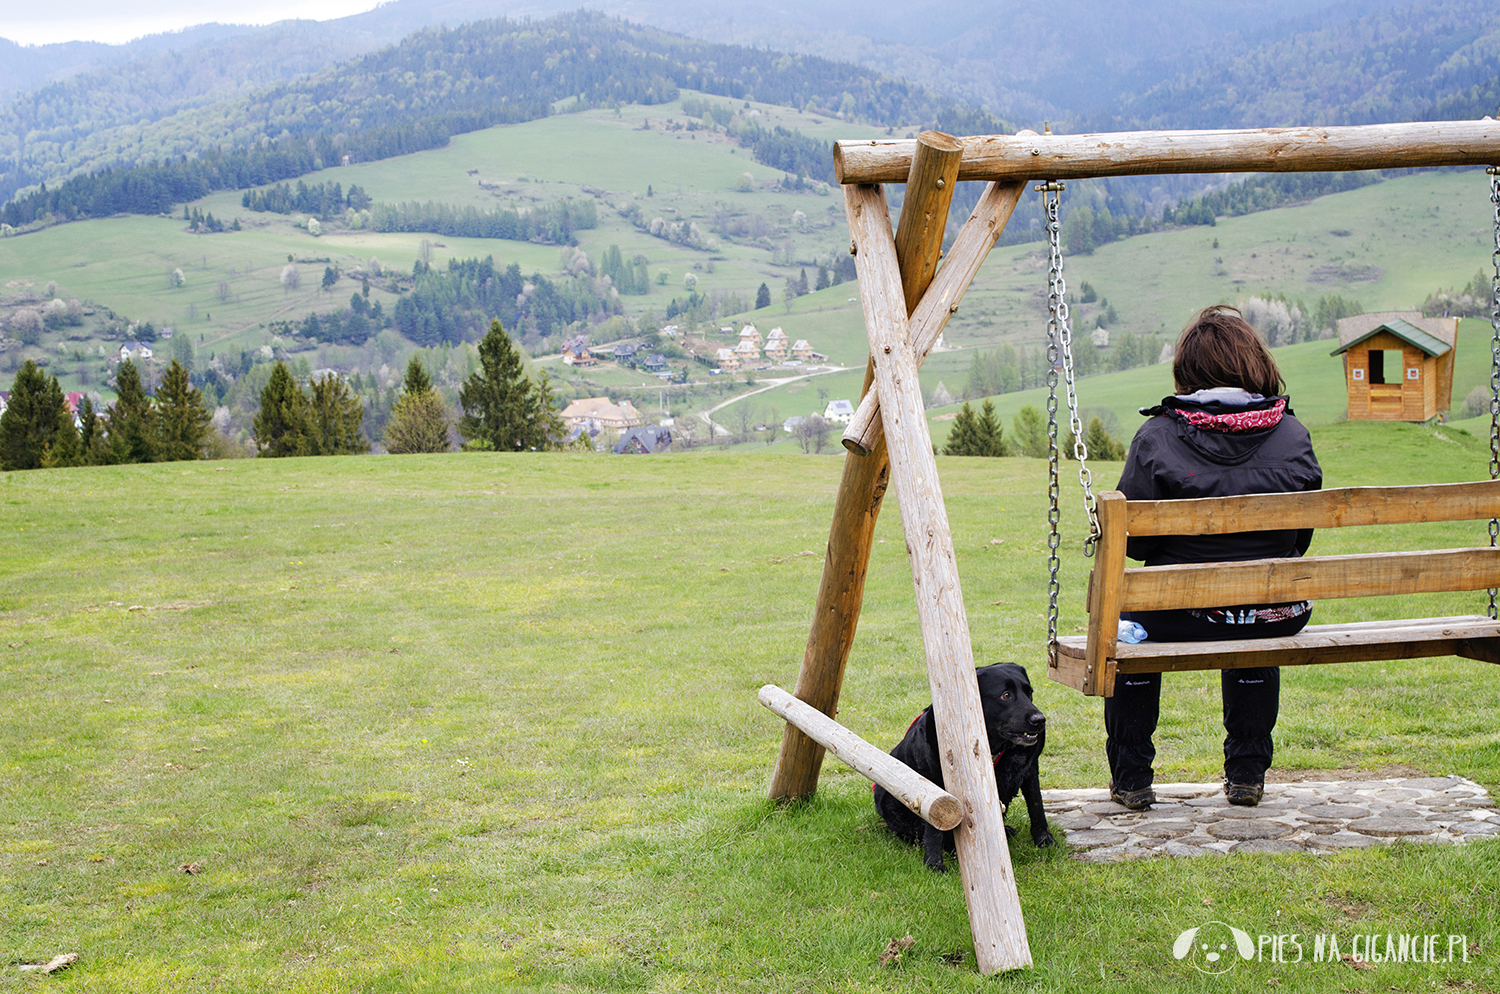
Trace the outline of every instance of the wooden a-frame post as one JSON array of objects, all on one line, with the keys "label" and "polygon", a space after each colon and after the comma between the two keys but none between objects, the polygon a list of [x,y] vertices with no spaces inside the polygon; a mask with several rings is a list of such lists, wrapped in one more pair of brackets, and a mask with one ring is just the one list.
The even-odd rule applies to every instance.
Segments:
[{"label": "wooden a-frame post", "polygon": [[[965,815],[955,831],[961,877],[981,973],[1028,967],[1031,962],[994,779],[955,557],[923,408],[909,319],[932,296],[924,326],[935,326],[934,341],[1015,206],[1021,184],[992,185],[960,237],[972,266],[948,261],[943,273],[968,271],[962,285],[931,290],[963,148],[950,136],[924,131],[912,156],[899,231],[893,234],[883,192],[875,186],[846,187],[845,198],[871,349],[863,394],[879,391],[885,430],[864,455],[851,451],[846,457],[813,624],[794,696],[833,717],[858,617],[874,527],[888,482],[895,482],[915,582],[946,787],[961,803]],[[788,723],[770,790],[772,798],[802,798],[813,794],[823,755],[822,746]]]}]

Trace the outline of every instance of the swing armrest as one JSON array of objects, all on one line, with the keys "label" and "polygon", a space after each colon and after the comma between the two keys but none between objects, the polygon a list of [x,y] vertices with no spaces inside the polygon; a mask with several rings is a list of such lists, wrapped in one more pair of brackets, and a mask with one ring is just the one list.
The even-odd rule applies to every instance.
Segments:
[{"label": "swing armrest", "polygon": [[1108,491],[1098,494],[1097,502],[1100,536],[1095,555],[1095,565],[1089,583],[1087,645],[1080,689],[1086,694],[1112,696],[1115,672],[1113,661],[1115,657],[1120,613],[1123,607],[1127,501],[1120,491]]}]

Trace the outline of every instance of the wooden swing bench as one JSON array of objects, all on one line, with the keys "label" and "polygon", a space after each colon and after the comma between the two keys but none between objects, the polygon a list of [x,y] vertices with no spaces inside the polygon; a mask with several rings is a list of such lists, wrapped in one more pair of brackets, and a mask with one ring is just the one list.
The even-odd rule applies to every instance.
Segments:
[{"label": "wooden swing bench", "polygon": [[1495,547],[1380,553],[1124,568],[1127,536],[1204,535],[1258,531],[1488,519],[1500,516],[1500,481],[1420,486],[1366,487],[1200,499],[1129,501],[1116,490],[1098,497],[1100,536],[1089,584],[1087,635],[1060,637],[1049,659],[1049,676],[1086,694],[1110,697],[1120,674],[1457,656],[1500,664],[1500,623],[1483,615],[1307,626],[1296,636],[1207,642],[1150,642],[1132,644],[1116,642],[1121,610],[1161,610],[1353,597],[1475,590],[1500,587],[1500,550]]}]

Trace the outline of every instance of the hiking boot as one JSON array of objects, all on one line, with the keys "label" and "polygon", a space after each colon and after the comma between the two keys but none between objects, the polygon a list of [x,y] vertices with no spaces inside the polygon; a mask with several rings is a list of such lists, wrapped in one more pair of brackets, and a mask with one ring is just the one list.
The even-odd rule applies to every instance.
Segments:
[{"label": "hiking boot", "polygon": [[1148,809],[1157,799],[1151,786],[1133,790],[1124,791],[1117,789],[1113,783],[1109,787],[1111,800],[1131,810],[1138,811]]},{"label": "hiking boot", "polygon": [[1256,806],[1263,797],[1263,783],[1237,783],[1226,781],[1224,785],[1224,792],[1229,803],[1233,805],[1246,806]]}]

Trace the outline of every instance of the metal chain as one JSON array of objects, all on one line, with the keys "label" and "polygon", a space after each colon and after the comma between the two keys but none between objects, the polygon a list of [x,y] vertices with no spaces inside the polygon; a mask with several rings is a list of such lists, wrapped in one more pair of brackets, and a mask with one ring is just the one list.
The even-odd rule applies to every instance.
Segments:
[{"label": "metal chain", "polygon": [[[1490,464],[1491,480],[1500,479],[1500,166],[1491,166],[1486,170],[1490,178],[1490,196],[1494,213],[1494,244],[1492,254],[1493,268],[1491,310],[1492,332],[1492,354],[1490,411],[1492,419],[1490,438],[1491,459]],[[1491,519],[1489,523],[1490,547],[1495,548],[1500,537],[1500,520]],[[1491,619],[1497,619],[1497,590],[1493,588],[1488,590],[1489,597],[1488,614]]]},{"label": "metal chain", "polygon": [[[1059,324],[1056,310],[1049,295],[1049,311],[1046,379],[1049,391],[1047,402],[1048,465],[1049,469],[1048,488],[1049,507],[1048,512],[1049,533],[1047,541],[1049,551],[1048,624],[1048,641],[1049,653],[1055,653],[1057,642],[1058,605],[1060,589],[1059,576],[1060,562],[1058,551],[1060,543],[1059,526],[1060,517],[1059,500],[1059,460],[1057,413],[1058,408],[1057,387],[1059,381],[1058,368],[1061,351]],[[1039,191],[1045,191],[1048,184],[1035,187]],[[1049,294],[1052,286],[1049,280]]]},{"label": "metal chain", "polygon": [[1073,455],[1079,465],[1079,478],[1090,528],[1084,543],[1085,556],[1093,556],[1100,533],[1095,497],[1091,485],[1091,473],[1087,465],[1087,451],[1076,395],[1072,349],[1072,333],[1066,296],[1066,284],[1062,274],[1063,262],[1060,244],[1060,194],[1064,187],[1062,183],[1050,183],[1037,187],[1043,192],[1049,244],[1049,337],[1055,334],[1060,345],[1063,376],[1073,438]]},{"label": "metal chain", "polygon": [[1065,384],[1075,455],[1080,467],[1080,481],[1085,497],[1085,507],[1090,523],[1090,533],[1084,544],[1085,556],[1092,556],[1100,532],[1077,402],[1074,380],[1066,286],[1062,274],[1059,211],[1062,183],[1050,182],[1034,187],[1043,194],[1049,244],[1049,275],[1047,369],[1046,379],[1049,391],[1047,402],[1049,532],[1047,541],[1049,577],[1047,622],[1049,655],[1056,652],[1060,586],[1060,532],[1060,458],[1057,423],[1059,367]]}]

